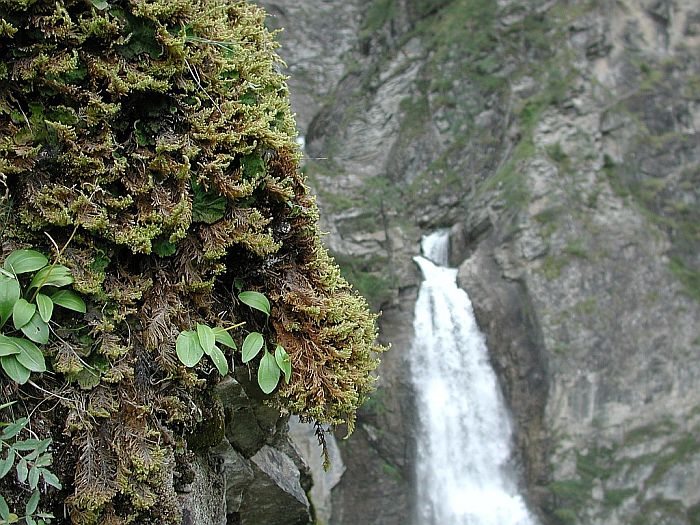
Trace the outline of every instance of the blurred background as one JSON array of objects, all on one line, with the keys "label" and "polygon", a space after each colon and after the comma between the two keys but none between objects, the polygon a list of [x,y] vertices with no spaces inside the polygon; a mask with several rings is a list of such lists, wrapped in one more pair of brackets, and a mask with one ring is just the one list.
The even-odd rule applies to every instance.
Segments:
[{"label": "blurred background", "polygon": [[[422,236],[440,230],[449,231],[447,266],[457,269],[457,283],[469,293],[513,426],[510,474],[537,521],[546,524],[700,524],[700,135],[700,3],[696,0],[263,0],[270,28],[284,28],[279,38],[304,155],[303,167],[318,198],[326,243],[347,277],[381,315],[381,341],[394,347],[382,357],[377,392],[363,408],[351,439],[330,444],[335,459],[330,474],[315,467],[313,501],[319,523],[338,525],[426,523],[417,498],[417,447],[423,439],[415,387],[424,371],[413,363],[415,304],[423,277],[415,261]],[[466,403],[456,378],[444,404]],[[312,463],[319,453],[311,445],[306,455]]]}]

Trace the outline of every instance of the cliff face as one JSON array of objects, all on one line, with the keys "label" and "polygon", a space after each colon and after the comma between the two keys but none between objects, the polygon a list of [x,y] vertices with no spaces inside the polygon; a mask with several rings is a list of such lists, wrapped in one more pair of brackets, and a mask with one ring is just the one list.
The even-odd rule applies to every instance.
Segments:
[{"label": "cliff face", "polygon": [[334,491],[334,523],[405,523],[410,512],[412,410],[405,357],[410,346],[412,314],[419,276],[412,263],[421,233],[440,227],[452,228],[452,263],[460,268],[460,284],[469,292],[515,421],[526,492],[545,524],[691,524],[700,519],[699,379],[700,220],[700,6],[693,0],[625,0],[614,2],[492,0],[332,2],[305,0],[292,7],[266,2],[284,28],[282,54],[290,66],[292,99],[306,138],[306,168],[318,193],[327,243],[348,276],[382,312],[382,336],[395,347],[383,359],[379,393],[360,416],[357,433],[343,446],[347,471]]}]

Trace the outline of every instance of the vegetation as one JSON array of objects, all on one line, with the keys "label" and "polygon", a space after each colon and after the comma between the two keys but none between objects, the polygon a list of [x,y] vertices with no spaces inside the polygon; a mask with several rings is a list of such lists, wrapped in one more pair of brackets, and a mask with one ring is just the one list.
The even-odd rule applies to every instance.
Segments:
[{"label": "vegetation", "polygon": [[[10,391],[30,419],[41,442],[61,434],[68,437],[53,442],[62,457],[54,492],[48,491],[47,507],[60,509],[65,501],[73,523],[181,523],[173,479],[186,471],[188,441],[210,404],[211,390],[222,375],[255,373],[269,404],[321,425],[347,423],[351,432],[356,410],[372,390],[376,327],[365,301],[347,284],[319,241],[317,208],[298,169],[299,156],[284,77],[278,73],[273,36],[263,28],[264,12],[241,1],[189,0],[51,2],[0,0],[0,203],[3,273],[0,277],[2,323],[12,320],[3,330],[3,367],[13,381]],[[0,518],[23,499],[21,481],[4,477],[0,485],[8,510],[0,503]],[[255,333],[264,342],[256,352],[248,340]],[[73,312],[51,315],[51,304]],[[40,256],[53,253],[50,267]],[[42,407],[52,399],[54,410]]]}]

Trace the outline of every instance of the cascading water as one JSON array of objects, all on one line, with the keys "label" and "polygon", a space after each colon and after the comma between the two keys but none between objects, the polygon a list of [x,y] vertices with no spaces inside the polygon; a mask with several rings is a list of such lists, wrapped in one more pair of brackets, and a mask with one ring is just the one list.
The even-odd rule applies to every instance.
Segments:
[{"label": "cascading water", "polygon": [[469,296],[456,285],[457,269],[448,268],[448,231],[439,231],[423,238],[422,247],[423,257],[415,257],[424,277],[415,309],[415,338],[411,353],[411,366],[419,416],[417,463],[417,525],[536,525],[517,489],[509,461],[511,456],[511,427],[494,372],[490,365],[483,337],[476,325]]}]

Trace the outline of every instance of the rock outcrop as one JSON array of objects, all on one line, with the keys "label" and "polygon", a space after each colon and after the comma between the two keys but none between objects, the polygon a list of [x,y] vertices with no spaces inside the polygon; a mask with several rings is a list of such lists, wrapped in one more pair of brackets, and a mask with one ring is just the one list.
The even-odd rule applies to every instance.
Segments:
[{"label": "rock outcrop", "polygon": [[327,244],[349,277],[382,312],[382,337],[395,347],[382,361],[379,393],[362,412],[355,435],[342,447],[347,470],[333,493],[334,524],[406,524],[411,513],[412,413],[405,355],[410,346],[413,307],[419,278],[413,263],[421,233],[446,226],[452,229],[452,264],[460,267],[459,282],[470,294],[515,421],[525,489],[533,508],[545,524],[692,524],[700,517],[700,440],[700,365],[697,321],[700,317],[700,6],[693,0],[632,0],[586,3],[511,0],[347,1],[334,17],[321,16],[331,7],[327,1],[307,0],[277,10],[275,25],[285,26],[283,54],[295,76],[291,89],[306,141],[306,169],[318,192]]}]

